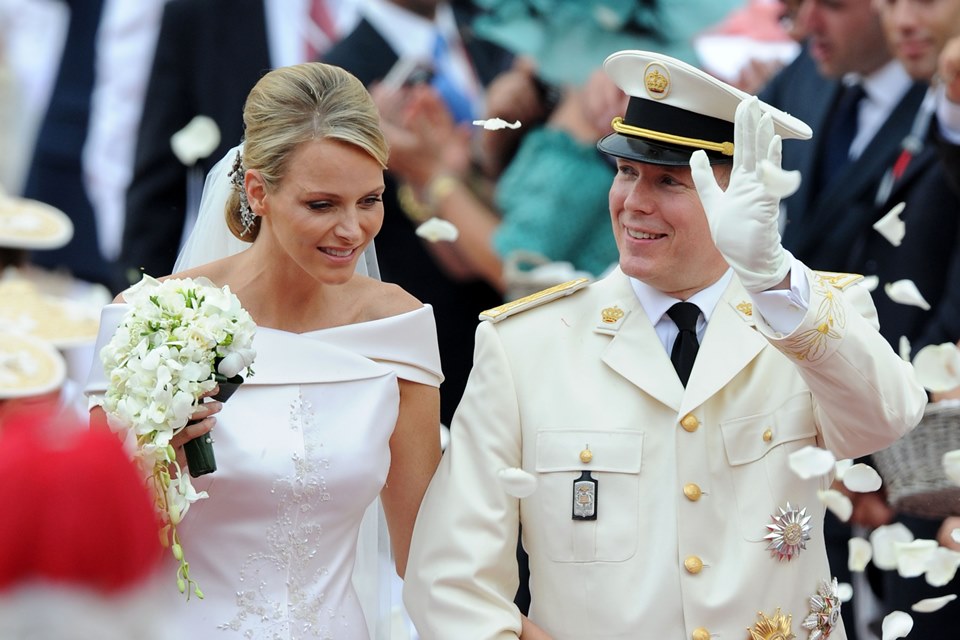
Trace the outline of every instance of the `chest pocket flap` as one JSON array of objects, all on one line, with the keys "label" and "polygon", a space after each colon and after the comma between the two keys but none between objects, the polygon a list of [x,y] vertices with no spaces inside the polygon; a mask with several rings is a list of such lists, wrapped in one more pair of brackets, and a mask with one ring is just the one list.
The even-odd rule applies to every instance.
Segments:
[{"label": "chest pocket flap", "polygon": [[817,433],[813,418],[809,393],[797,394],[774,411],[719,423],[729,464],[733,466],[747,464],[759,460],[776,447],[787,443],[816,437]]}]

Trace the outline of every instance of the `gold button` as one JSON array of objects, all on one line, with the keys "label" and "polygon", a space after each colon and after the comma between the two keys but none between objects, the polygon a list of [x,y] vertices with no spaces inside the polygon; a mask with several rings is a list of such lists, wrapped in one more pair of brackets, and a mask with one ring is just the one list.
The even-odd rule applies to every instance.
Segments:
[{"label": "gold button", "polygon": [[694,483],[689,483],[683,486],[683,493],[687,499],[694,502],[699,500],[702,494],[700,487]]},{"label": "gold button", "polygon": [[693,631],[691,638],[693,640],[709,640],[710,636],[709,632],[706,628],[700,627]]},{"label": "gold button", "polygon": [[579,457],[582,463],[590,463],[593,458],[593,453],[587,448],[580,452]]},{"label": "gold button", "polygon": [[762,437],[763,441],[768,443],[772,441],[773,437],[772,429],[768,428],[763,433]]},{"label": "gold button", "polygon": [[699,557],[695,556],[690,556],[684,560],[684,566],[687,572],[691,574],[698,574],[702,570],[703,566],[703,562]]},{"label": "gold button", "polygon": [[692,414],[688,414],[684,416],[680,423],[682,428],[688,432],[692,432],[696,431],[700,423],[698,419]]}]

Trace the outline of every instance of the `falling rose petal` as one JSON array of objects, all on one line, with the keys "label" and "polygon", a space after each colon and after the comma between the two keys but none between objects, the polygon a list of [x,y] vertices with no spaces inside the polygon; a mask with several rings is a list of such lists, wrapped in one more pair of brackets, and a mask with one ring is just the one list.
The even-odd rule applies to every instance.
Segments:
[{"label": "falling rose petal", "polygon": [[500,470],[498,474],[500,482],[506,493],[517,498],[525,498],[533,494],[537,487],[537,479],[531,474],[519,468],[506,468]]},{"label": "falling rose petal", "polygon": [[913,365],[917,379],[924,387],[933,392],[941,392],[953,389],[960,386],[960,351],[954,343],[944,343],[937,345],[927,345],[918,352],[913,360]]},{"label": "falling rose petal", "polygon": [[853,510],[852,501],[844,494],[836,490],[830,489],[826,490],[817,490],[818,499],[843,522],[848,521],[852,514]]},{"label": "falling rose petal", "polygon": [[853,598],[854,592],[852,585],[844,582],[838,584],[837,595],[841,602],[848,602]]},{"label": "falling rose petal", "polygon": [[942,463],[945,474],[949,480],[955,484],[960,485],[960,449],[956,450],[950,451],[943,455]]},{"label": "falling rose petal", "polygon": [[519,120],[512,123],[510,123],[500,118],[491,118],[493,119],[481,120],[474,120],[473,125],[480,126],[487,130],[499,130],[507,128],[514,129],[520,128],[521,124]]},{"label": "falling rose petal", "polygon": [[882,484],[882,480],[878,473],[869,465],[863,463],[859,463],[850,467],[844,474],[842,482],[850,491],[862,493],[867,493],[879,490]]},{"label": "falling rose petal", "polygon": [[893,640],[906,637],[910,632],[914,625],[914,621],[910,615],[901,611],[894,611],[883,618],[882,627],[882,640]]},{"label": "falling rose petal", "polygon": [[942,608],[947,604],[957,598],[957,594],[949,594],[941,597],[924,599],[917,602],[911,606],[911,610],[922,613],[929,613],[937,611]]},{"label": "falling rose petal", "polygon": [[878,276],[874,275],[866,275],[861,282],[861,283],[867,290],[872,292],[876,289],[879,284],[879,280]]},{"label": "falling rose petal", "polygon": [[889,298],[895,302],[901,304],[920,307],[921,309],[930,310],[930,305],[923,297],[912,280],[905,279],[886,284],[884,289]]},{"label": "falling rose petal", "polygon": [[899,217],[905,208],[905,202],[900,202],[872,226],[877,231],[888,241],[894,246],[900,246],[905,233],[905,224]]},{"label": "falling rose petal", "polygon": [[815,446],[807,446],[789,455],[788,460],[788,465],[802,480],[825,475],[834,470],[836,460],[832,452]]},{"label": "falling rose petal", "polygon": [[443,241],[453,242],[458,238],[459,234],[457,227],[448,221],[434,217],[419,225],[416,230],[416,234],[420,237],[432,243]]},{"label": "falling rose petal", "polygon": [[172,150],[181,163],[187,166],[193,166],[199,160],[207,157],[216,149],[220,142],[221,136],[218,126],[212,118],[202,115],[197,115],[187,125],[171,136],[170,142]]},{"label": "falling rose petal", "polygon": [[855,537],[848,540],[848,569],[852,572],[863,572],[872,558],[872,546],[865,538]]},{"label": "falling rose petal", "polygon": [[905,336],[901,336],[899,340],[898,349],[898,353],[901,358],[905,361],[910,362],[911,358],[911,345],[909,339]]},{"label": "falling rose petal", "polygon": [[846,471],[852,467],[854,463],[852,459],[844,459],[840,460],[837,460],[835,464],[835,478],[838,480],[842,480]]},{"label": "falling rose petal", "polygon": [[960,552],[955,551],[944,547],[938,547],[934,552],[929,560],[925,575],[925,579],[927,583],[934,587],[940,587],[945,586],[951,582],[954,578],[960,565]]},{"label": "falling rose petal", "polygon": [[950,536],[953,541],[959,544],[960,544],[960,528],[956,528],[951,531],[951,532]]},{"label": "falling rose petal", "polygon": [[776,197],[784,198],[794,193],[799,188],[801,181],[801,175],[799,171],[790,171],[784,170],[767,160],[761,160],[759,164],[759,176],[768,193]]},{"label": "falling rose petal", "polygon": [[909,542],[914,540],[914,536],[906,526],[901,523],[895,523],[878,527],[870,534],[869,538],[873,551],[872,561],[876,567],[882,570],[893,570],[897,568],[897,554],[894,546],[895,542]]},{"label": "falling rose petal", "polygon": [[918,539],[908,542],[895,542],[894,547],[897,559],[897,570],[901,577],[908,578],[917,577],[926,573],[931,559],[938,546],[936,540]]}]

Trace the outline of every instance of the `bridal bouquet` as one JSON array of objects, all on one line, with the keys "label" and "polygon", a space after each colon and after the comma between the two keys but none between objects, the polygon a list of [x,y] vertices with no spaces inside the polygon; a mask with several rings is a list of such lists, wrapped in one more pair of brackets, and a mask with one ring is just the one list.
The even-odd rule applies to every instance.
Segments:
[{"label": "bridal bouquet", "polygon": [[103,404],[112,429],[124,434],[153,491],[163,524],[161,539],[180,563],[177,578],[178,589],[190,597],[189,587],[200,599],[204,596],[189,574],[189,564],[184,558],[177,528],[193,502],[208,497],[206,492],[196,492],[188,476],[180,466],[170,440],[185,427],[203,397],[224,380],[243,381],[238,374],[245,369],[248,376],[254,374],[250,367],[255,356],[252,346],[256,325],[228,287],[219,288],[206,279],[169,279],[162,282],[145,275],[142,280],[123,295],[131,307],[113,337],[100,354],[109,384]]}]

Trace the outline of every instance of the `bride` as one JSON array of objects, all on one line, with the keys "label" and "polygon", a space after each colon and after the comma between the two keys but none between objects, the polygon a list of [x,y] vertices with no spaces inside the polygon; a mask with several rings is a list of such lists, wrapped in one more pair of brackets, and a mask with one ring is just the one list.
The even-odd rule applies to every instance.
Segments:
[{"label": "bride", "polygon": [[[192,481],[210,497],[193,504],[178,530],[191,561],[190,572],[206,597],[187,601],[174,586],[175,561],[171,558],[170,613],[182,623],[187,637],[370,639],[376,617],[354,588],[358,533],[369,506],[381,499],[398,574],[403,577],[411,533],[421,499],[439,460],[439,385],[442,380],[433,310],[396,286],[362,275],[369,266],[363,255],[383,223],[383,175],[388,153],[375,107],[361,83],[342,69],[319,62],[277,69],[265,75],[250,92],[244,108],[245,142],[210,172],[197,224],[177,264],[178,277],[206,277],[218,286],[228,285],[257,324],[255,373],[227,403],[207,402],[192,416],[200,421],[182,430],[172,445],[209,433],[215,440],[218,471]],[[121,296],[104,310],[99,343],[105,345],[127,309]],[[95,395],[107,388],[103,372],[95,367],[86,391]],[[96,407],[93,420],[104,419],[102,408]]]}]

